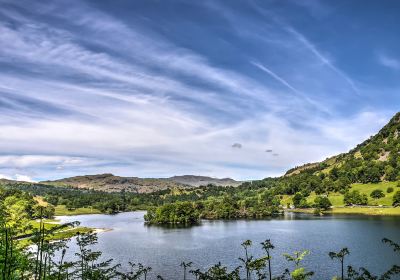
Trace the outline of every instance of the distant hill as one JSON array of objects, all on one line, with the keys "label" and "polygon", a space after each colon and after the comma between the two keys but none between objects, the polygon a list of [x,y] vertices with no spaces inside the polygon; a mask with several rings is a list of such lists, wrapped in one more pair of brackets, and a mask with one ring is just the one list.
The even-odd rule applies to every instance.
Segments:
[{"label": "distant hill", "polygon": [[225,178],[221,179],[203,176],[188,175],[184,175],[180,176],[174,176],[167,179],[175,182],[196,187],[203,185],[203,186],[206,185],[211,184],[219,186],[238,186],[243,182],[232,180],[234,179],[229,178]]},{"label": "distant hill", "polygon": [[90,175],[78,176],[52,181],[43,181],[39,183],[63,187],[67,186],[86,189],[91,189],[110,192],[118,192],[123,190],[131,192],[147,193],[170,188],[188,188],[199,187],[197,186],[212,184],[220,186],[237,186],[241,183],[230,178],[220,179],[202,176],[186,175],[180,176],[176,176],[169,178],[150,178],[126,177],[116,176],[112,174],[101,174],[97,175]]},{"label": "distant hill", "polygon": [[321,162],[307,164],[293,168],[287,171],[284,177],[297,177],[305,173],[316,175],[323,179],[329,179],[334,183],[340,180],[339,184],[345,182],[356,183],[375,183],[383,181],[395,181],[400,180],[400,111],[375,135],[358,145],[353,149],[348,152],[329,158]]}]

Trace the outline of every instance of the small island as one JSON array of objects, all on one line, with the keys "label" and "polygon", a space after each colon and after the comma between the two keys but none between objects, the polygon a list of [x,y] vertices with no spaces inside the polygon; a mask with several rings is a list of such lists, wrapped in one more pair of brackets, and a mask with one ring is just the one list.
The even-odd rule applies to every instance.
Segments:
[{"label": "small island", "polygon": [[200,219],[216,220],[217,219],[259,219],[273,216],[281,213],[279,196],[273,191],[269,190],[258,190],[256,195],[250,198],[247,191],[239,192],[237,195],[231,196],[226,195],[221,197],[210,197],[204,200],[193,202],[179,202],[169,203],[156,207],[149,208],[144,218],[147,224],[151,224],[166,225],[170,224],[183,225],[193,225],[199,223]]}]

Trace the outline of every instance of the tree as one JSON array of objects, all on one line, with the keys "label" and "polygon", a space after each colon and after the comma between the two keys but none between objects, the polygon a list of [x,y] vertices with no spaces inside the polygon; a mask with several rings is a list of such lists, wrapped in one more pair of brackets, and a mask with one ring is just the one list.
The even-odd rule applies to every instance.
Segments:
[{"label": "tree", "polygon": [[328,210],[332,205],[332,204],[328,198],[329,197],[323,196],[317,196],[314,201],[314,205],[317,209],[318,208],[325,210]]},{"label": "tree", "polygon": [[303,195],[302,193],[298,192],[293,196],[293,205],[297,208],[307,208],[309,206],[306,199]]},{"label": "tree", "polygon": [[385,180],[391,181],[395,181],[397,179],[398,173],[396,169],[389,165],[388,164],[385,168]]},{"label": "tree", "polygon": [[189,263],[183,262],[180,264],[181,268],[182,266],[184,271],[184,275],[183,279],[186,280],[186,272],[188,267],[191,267],[192,263],[193,262],[187,262]]},{"label": "tree", "polygon": [[341,280],[344,280],[344,262],[345,256],[350,254],[349,250],[347,248],[343,248],[338,252],[329,252],[329,256],[332,260],[334,259],[338,259],[340,261],[341,265]]},{"label": "tree", "polygon": [[275,248],[273,244],[271,243],[270,239],[268,239],[261,243],[262,247],[267,254],[268,265],[269,275],[269,279],[272,280],[271,262],[271,256],[270,251],[274,249]]},{"label": "tree", "polygon": [[241,258],[240,256],[239,260],[244,264],[246,271],[246,280],[249,280],[250,278],[251,269],[251,265],[250,265],[253,259],[253,256],[249,255],[248,248],[251,247],[252,243],[252,241],[250,240],[246,240],[240,245],[244,248],[245,254],[245,258]]},{"label": "tree", "polygon": [[394,194],[393,198],[393,202],[392,205],[396,207],[399,206],[400,206],[400,191],[398,191]]},{"label": "tree", "polygon": [[91,247],[97,243],[97,234],[89,232],[88,233],[80,234],[79,233],[76,239],[79,250],[75,255],[80,259],[76,263],[77,273],[80,277],[81,280],[92,280],[111,279],[117,275],[117,271],[116,270],[119,265],[111,266],[112,259],[105,261],[101,262],[97,262],[102,254],[102,252],[98,251],[92,251]]},{"label": "tree", "polygon": [[179,224],[190,225],[198,223],[199,219],[199,214],[194,204],[191,202],[185,201],[187,202],[182,202],[170,203],[160,206],[156,208],[150,208],[144,218],[147,223],[152,224]]},{"label": "tree", "polygon": [[344,203],[347,205],[367,205],[368,201],[368,198],[366,194],[361,194],[359,191],[355,190],[354,191],[346,192],[344,195]]},{"label": "tree", "polygon": [[376,189],[372,191],[370,195],[371,198],[378,199],[384,197],[385,195],[382,190],[378,189]]}]

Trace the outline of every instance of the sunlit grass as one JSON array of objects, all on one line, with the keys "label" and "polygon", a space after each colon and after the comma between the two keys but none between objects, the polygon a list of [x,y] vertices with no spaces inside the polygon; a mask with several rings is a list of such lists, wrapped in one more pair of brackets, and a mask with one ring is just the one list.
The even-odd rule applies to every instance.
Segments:
[{"label": "sunlit grass", "polygon": [[98,210],[94,208],[79,208],[71,210],[68,210],[65,205],[59,205],[55,207],[55,215],[58,216],[80,215],[89,214],[99,214],[102,213]]},{"label": "sunlit grass", "polygon": [[[357,190],[361,193],[368,195],[368,206],[392,206],[393,197],[396,191],[400,191],[399,186],[397,188],[398,182],[382,182],[373,184],[372,183],[366,184],[357,183],[351,185],[351,190]],[[337,193],[330,193],[328,197],[332,204],[333,208],[332,213],[349,214],[383,215],[400,215],[400,208],[392,208],[394,207],[387,208],[373,207],[375,208],[361,207],[344,207],[344,195]],[[376,189],[382,190],[385,195],[385,197],[378,199],[374,199],[370,197],[371,192]],[[281,205],[287,206],[287,204],[293,204],[292,199],[293,195],[283,195],[281,201]],[[312,204],[317,196],[313,191],[307,199],[308,203]],[[393,192],[387,194],[387,190],[389,187],[393,187]],[[299,210],[303,212],[307,212],[307,210]],[[312,209],[308,212],[312,213]]]}]

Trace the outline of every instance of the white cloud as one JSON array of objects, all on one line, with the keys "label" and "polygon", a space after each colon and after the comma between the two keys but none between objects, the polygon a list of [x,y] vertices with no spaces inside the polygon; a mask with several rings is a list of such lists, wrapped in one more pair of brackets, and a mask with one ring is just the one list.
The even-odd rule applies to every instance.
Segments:
[{"label": "white cloud", "polygon": [[18,181],[33,182],[35,182],[30,176],[21,174],[15,174],[15,180]]},{"label": "white cloud", "polygon": [[389,68],[396,70],[399,70],[400,68],[400,60],[393,57],[391,57],[383,53],[379,53],[378,56],[378,62],[382,65]]},{"label": "white cloud", "polygon": [[58,156],[36,155],[19,155],[21,156],[15,155],[0,155],[0,167],[4,167],[21,168],[29,167],[37,165],[50,165],[54,164],[67,163],[71,161],[71,158],[67,157]]},{"label": "white cloud", "polygon": [[31,182],[35,182],[31,177],[27,175],[19,174],[10,175],[0,174],[0,179],[14,180],[18,181]]},{"label": "white cloud", "polygon": [[12,180],[12,177],[9,176],[4,174],[0,174],[0,179],[3,179]]}]

